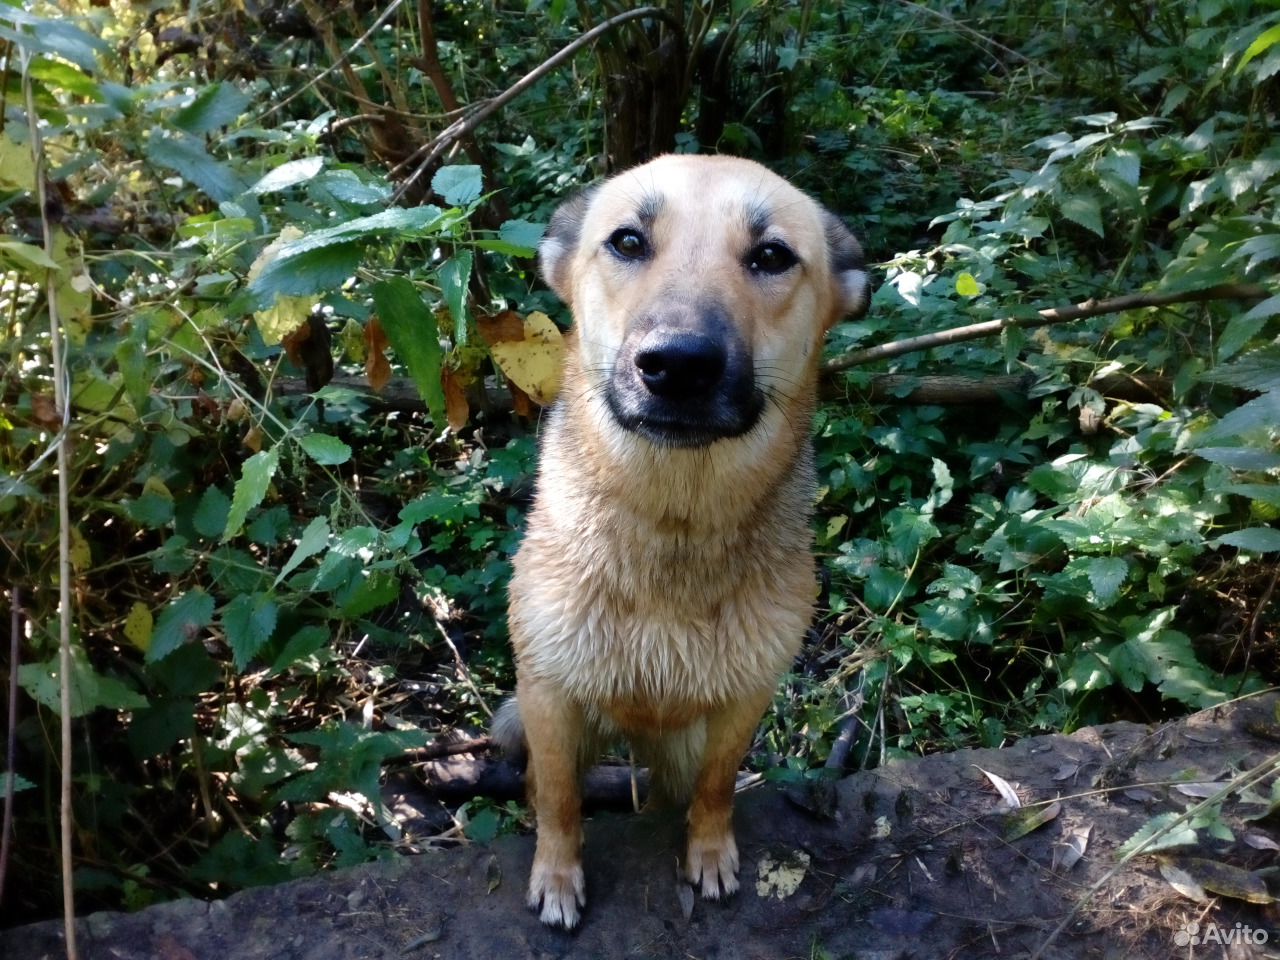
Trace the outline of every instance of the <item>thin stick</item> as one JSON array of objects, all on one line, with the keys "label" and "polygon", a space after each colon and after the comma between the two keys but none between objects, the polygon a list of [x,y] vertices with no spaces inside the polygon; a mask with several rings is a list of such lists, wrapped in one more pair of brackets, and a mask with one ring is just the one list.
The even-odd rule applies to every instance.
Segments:
[{"label": "thin stick", "polygon": [[[72,769],[71,630],[69,470],[69,426],[70,409],[62,344],[62,334],[58,312],[55,270],[47,268],[45,285],[49,318],[56,408],[62,412],[63,429],[57,451],[59,538],[58,580],[59,584],[59,653],[61,760],[61,865],[64,908],[64,923],[67,960],[77,960],[73,873]],[[19,43],[22,68],[22,80],[35,174],[35,186],[40,213],[45,253],[51,260],[55,253],[52,226],[49,219],[45,183],[45,158],[39,117],[35,108],[33,90],[29,74],[30,51]]]},{"label": "thin stick", "polygon": [[1033,328],[1129,310],[1183,303],[1230,299],[1252,300],[1263,299],[1272,294],[1262,284],[1221,284],[1200,290],[1171,293],[1135,293],[1104,300],[1091,299],[1078,304],[1039,310],[1037,318],[1022,318],[1008,317],[954,328],[891,342],[840,356],[823,365],[822,374],[828,375],[859,365],[945,345],[992,336],[1008,328]]},{"label": "thin stick", "polygon": [[456,646],[442,625],[436,619],[435,624],[439,633],[452,652],[460,679],[469,687],[487,716],[492,719],[493,713],[475,683],[467,666]]},{"label": "thin stick", "polygon": [[3,893],[9,858],[12,828],[13,800],[16,789],[16,743],[18,672],[20,648],[19,640],[21,629],[21,588],[15,585],[10,590],[11,614],[7,732],[3,822],[0,828],[0,904],[3,904]]},{"label": "thin stick", "polygon": [[646,6],[621,13],[603,22],[580,36],[524,76],[501,94],[485,102],[446,129],[390,172],[394,175],[416,161],[417,165],[412,174],[399,186],[393,199],[398,201],[432,164],[443,153],[455,142],[466,136],[486,118],[526,91],[535,83],[603,34],[628,21],[653,17],[661,19],[678,29],[680,25],[668,11],[652,6]]}]

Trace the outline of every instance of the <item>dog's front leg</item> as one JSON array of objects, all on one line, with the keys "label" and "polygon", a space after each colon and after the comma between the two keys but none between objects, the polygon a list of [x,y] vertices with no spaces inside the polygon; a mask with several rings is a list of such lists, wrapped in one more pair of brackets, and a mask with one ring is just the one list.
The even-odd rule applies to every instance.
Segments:
[{"label": "dog's front leg", "polygon": [[772,697],[772,691],[764,691],[727,704],[708,716],[705,750],[688,815],[689,831],[685,873],[690,883],[699,887],[704,898],[715,899],[733,894],[738,888],[739,857],[732,827],[732,805],[738,767],[749,746],[753,733]]},{"label": "dog's front leg", "polygon": [[581,858],[582,836],[580,775],[584,728],[583,712],[558,691],[543,684],[521,682],[518,686],[517,699],[529,749],[528,794],[536,815],[536,848],[529,884],[527,902],[545,924],[572,929],[578,922],[586,898]]}]

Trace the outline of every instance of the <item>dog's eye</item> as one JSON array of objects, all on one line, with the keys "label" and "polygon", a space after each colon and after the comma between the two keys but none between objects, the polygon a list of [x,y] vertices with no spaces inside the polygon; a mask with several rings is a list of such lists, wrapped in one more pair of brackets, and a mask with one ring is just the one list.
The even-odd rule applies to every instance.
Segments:
[{"label": "dog's eye", "polygon": [[748,268],[754,273],[763,273],[771,275],[781,274],[797,263],[797,257],[788,247],[779,242],[766,242],[757,246],[748,254],[747,261]]},{"label": "dog's eye", "polygon": [[639,260],[645,258],[648,253],[648,246],[643,236],[639,231],[629,228],[620,228],[611,235],[608,241],[608,245],[612,251],[622,258],[630,260]]}]

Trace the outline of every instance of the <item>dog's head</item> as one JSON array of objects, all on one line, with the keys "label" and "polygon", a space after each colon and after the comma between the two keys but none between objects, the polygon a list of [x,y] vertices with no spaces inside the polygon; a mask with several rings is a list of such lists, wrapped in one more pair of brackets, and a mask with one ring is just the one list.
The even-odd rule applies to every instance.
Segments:
[{"label": "dog's head", "polygon": [[811,398],[822,336],[841,316],[864,312],[868,298],[868,280],[860,246],[841,221],[799,190],[754,162],[736,158],[667,155],[579,193],[556,212],[538,251],[545,280],[574,311],[580,369],[590,389],[600,391],[616,424],[661,446],[697,447],[750,432],[771,404],[782,410]]}]

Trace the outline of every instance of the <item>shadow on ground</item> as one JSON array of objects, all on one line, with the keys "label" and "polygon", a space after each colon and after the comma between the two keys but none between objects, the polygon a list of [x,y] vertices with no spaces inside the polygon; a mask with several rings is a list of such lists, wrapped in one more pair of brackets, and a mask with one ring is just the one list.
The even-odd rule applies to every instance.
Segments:
[{"label": "shadow on ground", "polygon": [[[572,935],[545,929],[523,905],[524,884],[532,853],[532,837],[504,837],[493,844],[442,851],[245,892],[219,902],[177,901],[128,915],[103,912],[79,921],[81,956],[87,960],[344,960],[348,958],[713,958],[717,960],[947,958],[1135,958],[1280,956],[1280,911],[1255,902],[1277,857],[1278,822],[1262,818],[1275,776],[1225,802],[1219,839],[1201,828],[1199,845],[1139,857],[1113,873],[1117,848],[1159,812],[1182,812],[1216,789],[1204,786],[1278,757],[1280,698],[1270,694],[1158,728],[1123,723],[1025,740],[1005,749],[964,751],[887,765],[800,796],[771,787],[748,790],[737,801],[743,890],[726,904],[695,901],[676,873],[681,826],[674,818],[598,815],[588,825],[586,858],[589,904],[581,930]],[[63,957],[60,924],[44,923],[0,932],[0,956],[12,960]],[[1014,785],[1024,807],[1060,798],[1057,816],[1017,839],[1008,839],[1021,819],[1006,812],[986,770]],[[1219,867],[1210,887],[1234,894],[1190,896]],[[1073,846],[1084,855],[1069,866]]]}]

